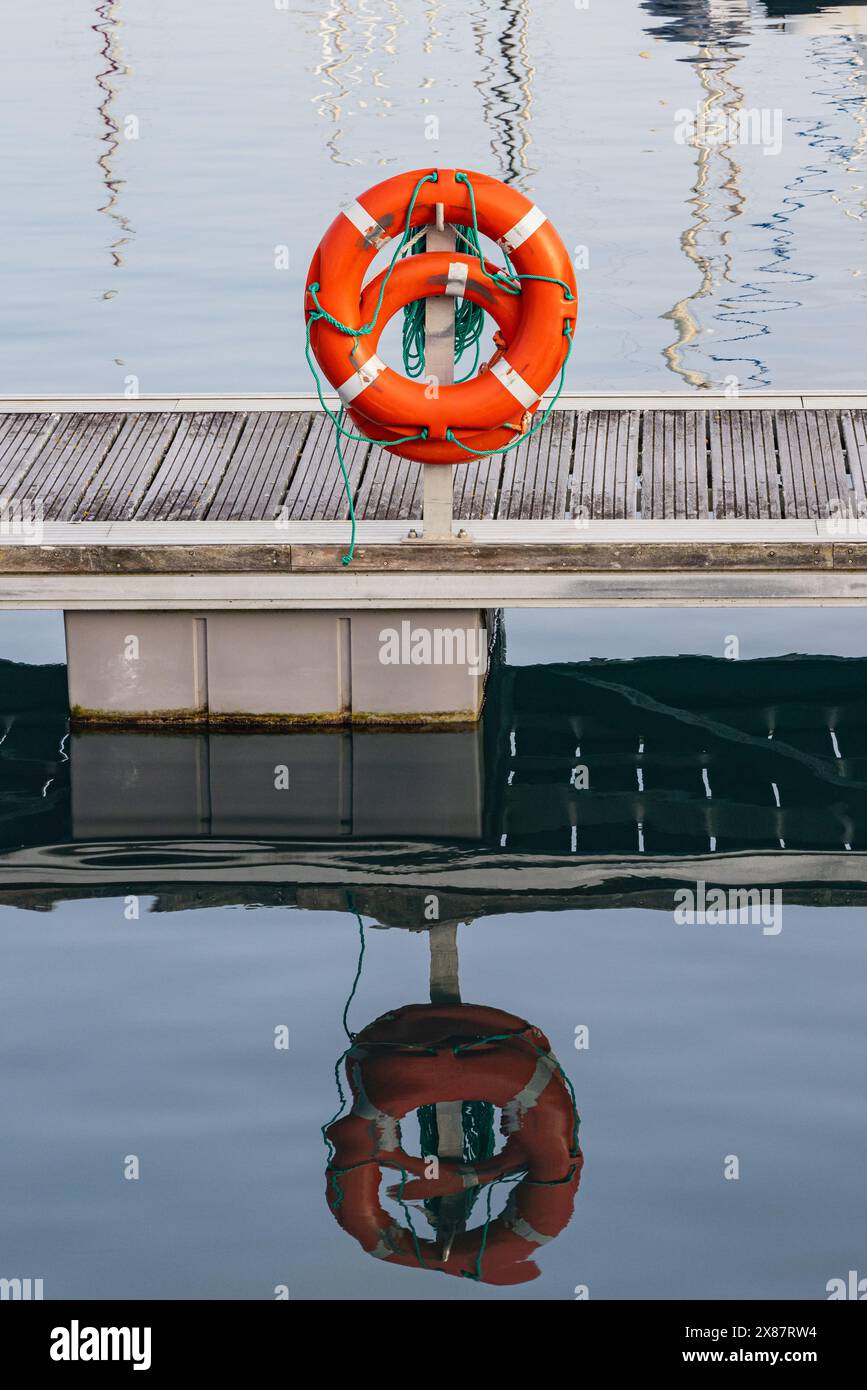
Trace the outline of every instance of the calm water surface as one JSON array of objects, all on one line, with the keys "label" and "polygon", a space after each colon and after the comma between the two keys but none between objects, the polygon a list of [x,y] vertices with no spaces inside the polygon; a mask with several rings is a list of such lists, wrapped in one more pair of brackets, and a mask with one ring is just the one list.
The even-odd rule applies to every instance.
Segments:
[{"label": "calm water surface", "polygon": [[[867,619],[846,611],[508,613],[506,646],[479,733],[423,735],[69,736],[59,615],[0,615],[0,1227],[1,1277],[43,1278],[47,1296],[270,1298],[281,1284],[296,1298],[452,1299],[613,1297],[823,1298],[828,1280],[864,1266],[864,852],[867,845]],[[239,5],[226,0],[52,0],[1,18],[0,393],[307,390],[298,307],[310,253],[339,205],[401,168],[459,165],[490,171],[539,199],[577,257],[583,305],[568,385],[588,391],[716,388],[864,388],[866,7],[743,0],[612,0],[582,8],[517,0]],[[432,892],[455,927],[459,961],[446,974],[464,1002],[516,1015],[545,1034],[575,1095],[584,1168],[554,1237],[534,1254],[538,1277],[500,1288],[486,1256],[469,1280],[373,1259],[327,1203],[324,1129],[341,1107],[335,1076],[348,1036],[410,1003],[430,1007],[433,941],[423,912]],[[700,877],[783,888],[784,928],[676,926],[673,892]],[[387,1216],[431,1243],[451,1224],[484,1229],[485,1196],[469,1213],[389,1198]],[[430,1146],[431,1114],[412,1112],[403,1129],[408,1153]],[[764,119],[772,141],[738,142],[737,117]],[[276,798],[273,767],[290,763],[303,794]],[[501,1230],[507,1185],[492,1190],[492,1231]],[[694,137],[674,138],[685,111],[697,118]],[[138,1182],[123,1178],[129,1155],[141,1163]],[[741,661],[722,660],[734,635]]]},{"label": "calm water surface", "polygon": [[[867,907],[867,619],[834,609],[824,613],[506,614],[507,640],[478,734],[68,735],[60,635],[53,617],[4,616],[0,631],[0,1038],[5,1139],[0,1157],[4,1273],[44,1278],[47,1296],[268,1298],[284,1283],[296,1299],[572,1299],[579,1284],[595,1298],[824,1298],[826,1281],[858,1266],[864,1251],[864,914]],[[327,1207],[324,1129],[340,1109],[334,1069],[352,1034],[401,1007],[430,1001],[431,949],[424,908],[431,891],[457,930],[461,1000],[514,1014],[544,1032],[575,1092],[584,1165],[570,1220],[534,1256],[538,1277],[500,1288],[496,1260],[474,1281],[373,1259]],[[783,886],[783,927],[775,936],[756,925],[676,926],[672,913],[674,887],[698,879]],[[395,1173],[383,1177],[381,1200],[389,1217],[431,1243],[437,1236],[422,1205],[388,1198]],[[281,801],[271,777],[277,762],[290,764],[303,795]],[[420,1153],[422,1116],[411,1113],[402,1131],[406,1151]],[[477,1234],[486,1220],[483,1196],[468,1217]],[[508,1187],[493,1189],[492,1222],[502,1213]],[[740,662],[721,659],[732,634],[740,639]],[[127,1155],[139,1158],[139,1181],[123,1179]],[[730,1155],[741,1164],[737,1182],[722,1176]],[[575,1028],[588,1027],[590,1047],[576,1051]],[[586,765],[590,784],[579,790],[571,773]],[[289,1047],[274,1049],[275,1029],[286,1027]]]},{"label": "calm water surface", "polygon": [[[28,6],[9,7],[0,24],[4,72],[0,92],[3,263],[0,269],[0,389],[5,393],[307,390],[299,317],[301,290],[312,251],[338,207],[390,173],[433,164],[491,171],[539,200],[576,254],[582,303],[568,386],[586,390],[717,389],[733,376],[746,388],[863,388],[867,366],[865,200],[867,5],[775,4],[767,0],[608,0],[582,8],[517,0],[399,0],[240,5],[229,0],[44,1],[36,23]],[[769,140],[739,144],[738,115],[768,121]],[[679,143],[674,134],[686,111],[697,117],[694,138]]]}]

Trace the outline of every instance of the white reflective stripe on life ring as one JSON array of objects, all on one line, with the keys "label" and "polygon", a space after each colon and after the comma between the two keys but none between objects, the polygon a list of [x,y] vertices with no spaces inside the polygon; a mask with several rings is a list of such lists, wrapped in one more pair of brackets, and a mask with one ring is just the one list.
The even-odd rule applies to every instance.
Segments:
[{"label": "white reflective stripe on life ring", "polygon": [[355,200],[340,210],[343,214],[361,234],[371,247],[379,248],[390,239],[390,235],[382,225]]},{"label": "white reflective stripe on life ring", "polygon": [[359,370],[351,375],[343,384],[338,387],[338,395],[344,405],[348,405],[358,396],[386,369],[386,364],[374,353],[363,365]]},{"label": "white reflective stripe on life ring", "polygon": [[444,293],[450,296],[463,297],[465,293],[468,274],[468,265],[463,262],[449,264],[448,278]]},{"label": "white reflective stripe on life ring", "polygon": [[532,236],[547,219],[545,214],[536,204],[508,231],[499,240],[501,245],[508,251],[514,251]]},{"label": "white reflective stripe on life ring", "polygon": [[547,1235],[538,1231],[524,1218],[517,1213],[516,1189],[512,1190],[501,1215],[501,1219],[503,1226],[533,1246],[542,1246],[555,1239],[555,1235]]},{"label": "white reflective stripe on life ring", "polygon": [[505,358],[500,358],[490,369],[491,374],[496,378],[525,409],[529,409],[538,402],[539,395],[509,363]]}]

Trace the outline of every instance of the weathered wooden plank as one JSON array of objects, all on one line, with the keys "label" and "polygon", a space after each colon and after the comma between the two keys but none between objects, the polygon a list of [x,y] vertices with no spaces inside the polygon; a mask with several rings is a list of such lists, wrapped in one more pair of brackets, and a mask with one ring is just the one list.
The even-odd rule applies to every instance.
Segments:
[{"label": "weathered wooden plank", "polygon": [[208,512],[208,519],[266,519],[276,516],[287,495],[312,426],[324,418],[311,412],[295,413],[268,411],[250,417],[230,464],[218,485]]},{"label": "weathered wooden plank", "polygon": [[[786,515],[802,518],[816,518],[823,515],[821,502],[816,490],[810,447],[802,411],[783,410],[776,415],[778,449],[786,499]],[[791,491],[791,505],[788,497]]]},{"label": "weathered wooden plank", "polygon": [[660,418],[656,411],[643,412],[641,438],[640,467],[641,491],[641,519],[662,518],[664,510],[662,490],[662,479],[655,466],[655,458],[658,451],[657,436]]},{"label": "weathered wooden plank", "polygon": [[740,491],[742,502],[742,515],[750,519],[760,516],[759,500],[756,477],[756,461],[751,427],[751,413],[744,413],[732,418],[732,430],[733,438],[736,442],[734,450],[736,465],[740,472]]},{"label": "weathered wooden plank", "polygon": [[[422,540],[403,543],[357,545],[351,573],[460,573],[473,574],[526,573],[590,573],[596,571],[712,571],[762,571],[831,570],[837,550],[846,568],[867,571],[867,545],[838,546],[800,542],[765,543],[691,542],[659,544],[641,542],[550,544],[511,544],[456,542],[433,543]],[[288,544],[146,545],[4,545],[0,542],[0,575],[46,575],[249,574],[346,572],[342,562],[346,545],[292,543]]]},{"label": "weathered wooden plank", "polygon": [[610,514],[614,505],[614,496],[613,491],[614,477],[609,467],[615,445],[612,436],[616,431],[615,419],[610,412],[600,412],[597,419],[595,443],[592,464],[592,484],[588,477],[591,493],[591,519],[604,517]]},{"label": "weathered wooden plank", "polygon": [[506,453],[501,496],[498,515],[502,518],[521,516],[530,519],[561,519],[566,517],[567,491],[572,465],[574,418],[567,412],[554,412],[538,432],[522,440],[518,447]]},{"label": "weathered wooden plank", "polygon": [[839,418],[853,494],[852,501],[855,515],[863,514],[867,508],[867,417],[863,410],[842,410]]},{"label": "weathered wooden plank", "polygon": [[705,442],[706,425],[704,411],[688,415],[671,411],[647,411],[644,417],[642,456],[642,516],[647,519],[695,518],[707,515],[707,472]]},{"label": "weathered wooden plank", "polygon": [[39,505],[45,520],[68,520],[73,516],[78,502],[92,476],[101,465],[124,424],[125,417],[110,413],[63,417],[17,487],[17,496]]},{"label": "weathered wooden plank", "polygon": [[727,412],[716,410],[710,413],[708,424],[714,503],[714,515],[718,518],[736,518],[745,515],[737,484],[734,447],[730,418]]},{"label": "weathered wooden plank", "polygon": [[707,440],[710,480],[710,510],[714,519],[725,518],[725,484],[723,471],[722,450],[719,426],[719,411],[710,409],[707,414]]},{"label": "weathered wooden plank", "polygon": [[491,520],[496,518],[501,478],[504,465],[504,455],[498,454],[489,458],[475,459],[463,464],[456,465],[454,475],[454,516],[461,520]]},{"label": "weathered wooden plank", "polygon": [[666,412],[650,411],[645,413],[641,467],[642,471],[642,514],[644,518],[664,519],[666,515],[665,504],[665,483],[666,449],[665,432]]},{"label": "weathered wooden plank", "polygon": [[[610,412],[610,419],[614,426],[614,434],[608,465],[613,473],[613,487],[607,495],[605,518],[633,520],[637,515],[638,500],[637,494],[638,457],[640,433],[640,415],[638,411],[631,410],[622,412]],[[609,440],[612,433],[609,425]]]},{"label": "weathered wooden plank", "polygon": [[128,546],[97,545],[51,546],[36,545],[4,546],[0,541],[0,575],[21,574],[139,575],[152,574],[181,575],[208,574],[270,574],[289,571],[291,567],[291,548],[289,544],[260,545]]},{"label": "weathered wooden plank", "polygon": [[707,421],[706,412],[703,411],[684,417],[684,426],[686,438],[687,466],[687,478],[692,480],[695,510],[690,515],[700,518],[708,518],[710,511],[709,482],[709,466],[707,452]]},{"label": "weathered wooden plank", "polygon": [[59,423],[60,417],[57,413],[45,414],[8,414],[0,417],[0,494],[9,501],[17,496],[18,490],[34,463],[48,443]]},{"label": "weathered wooden plank", "polygon": [[140,519],[203,519],[207,514],[220,483],[228,468],[247,418],[244,413],[224,412],[208,412],[200,415],[184,415],[165,458],[151,481],[136,515]]},{"label": "weathered wooden plank", "polygon": [[[299,457],[282,500],[281,514],[292,520],[340,519],[350,514],[337,451],[334,425],[326,414],[313,418]],[[355,437],[356,431],[349,425],[351,436],[342,436],[342,451],[354,499],[372,446]]]},{"label": "weathered wooden plank", "polygon": [[683,417],[671,412],[674,440],[673,444],[674,478],[673,516],[681,515],[694,517],[696,513],[694,450],[688,450],[688,440]]},{"label": "weathered wooden plank", "polygon": [[781,483],[777,459],[777,451],[773,423],[773,413],[767,410],[750,412],[759,506],[758,513],[761,518],[782,519],[783,513]]},{"label": "weathered wooden plank", "polygon": [[[455,470],[455,513],[462,520],[560,521],[575,518],[690,520],[711,516],[724,519],[824,518],[835,504],[867,506],[867,416],[862,409],[674,409],[554,411],[542,430],[508,453],[462,463]],[[45,519],[252,520],[277,516],[306,521],[343,519],[348,513],[330,420],[319,411],[180,411],[11,412],[0,416],[0,496],[41,502]],[[345,456],[360,518],[408,521],[421,516],[421,468],[364,442],[346,442]]]},{"label": "weathered wooden plank", "polygon": [[366,519],[399,520],[420,519],[422,511],[422,465],[408,460],[396,459],[380,448],[374,447],[371,451],[360,487],[356,504],[357,515]]},{"label": "weathered wooden plank", "polygon": [[822,499],[822,516],[837,515],[850,508],[851,496],[850,478],[847,471],[838,412],[809,410],[804,412],[813,462],[813,470]]},{"label": "weathered wooden plank", "polygon": [[[356,548],[352,572],[508,572],[512,573],[583,572],[614,570],[646,571],[706,569],[714,571],[749,570],[831,569],[833,565],[833,545],[795,542],[770,545],[757,543],[689,542],[662,545],[650,543],[524,544],[426,543],[422,540],[410,545],[361,545]],[[344,546],[292,544],[292,569],[297,572],[320,572],[340,568]],[[861,548],[861,565],[867,569],[867,545]]]},{"label": "weathered wooden plank", "polygon": [[157,469],[163,460],[180,423],[181,415],[149,412],[139,415],[127,415],[122,417],[124,423],[101,465],[91,479],[72,513],[73,520],[129,520],[134,516]]},{"label": "weathered wooden plank", "polygon": [[587,520],[592,519],[593,497],[593,480],[594,462],[597,446],[599,411],[582,411],[577,413],[574,439],[570,494],[570,513],[572,517]]}]

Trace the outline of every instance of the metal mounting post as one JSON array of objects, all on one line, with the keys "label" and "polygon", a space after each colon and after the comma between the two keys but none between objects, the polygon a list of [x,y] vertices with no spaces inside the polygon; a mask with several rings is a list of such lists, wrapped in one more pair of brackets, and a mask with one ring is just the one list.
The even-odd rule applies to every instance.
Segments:
[{"label": "metal mounting post", "polygon": [[[430,996],[432,1005],[461,1003],[456,922],[437,923],[429,929],[430,963]],[[436,1103],[437,1155],[440,1159],[449,1159],[460,1162],[464,1152],[463,1102],[458,1100]],[[442,1260],[448,1261],[454,1237],[466,1230],[466,1208],[463,1192],[441,1197],[435,1224]]]},{"label": "metal mounting post", "polygon": [[[436,386],[453,384],[455,372],[454,347],[455,299],[446,294],[428,298],[425,305],[425,378],[434,377]],[[453,539],[453,485],[454,465],[426,464],[423,468],[423,535],[426,540]],[[426,250],[454,252],[456,241],[454,229],[443,222],[443,204],[437,204],[437,223],[426,231]]]}]

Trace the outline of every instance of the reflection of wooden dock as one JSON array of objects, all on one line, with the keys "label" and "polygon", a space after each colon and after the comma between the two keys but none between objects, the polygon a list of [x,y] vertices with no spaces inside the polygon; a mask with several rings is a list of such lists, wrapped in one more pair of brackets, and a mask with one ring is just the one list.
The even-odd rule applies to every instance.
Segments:
[{"label": "reflection of wooden dock", "polygon": [[428,930],[425,906],[431,893],[438,897],[440,920],[465,921],[499,914],[610,908],[644,908],[672,914],[675,888],[702,880],[719,887],[780,888],[786,905],[843,907],[867,905],[867,856],[862,853],[773,852],[694,856],[626,856],[512,855],[446,843],[358,841],[340,844],[312,841],[300,844],[212,839],[147,841],[87,841],[14,850],[3,855],[0,904],[41,911],[67,899],[155,895],[157,911],[211,910],[224,906],[260,905],[343,912],[351,906],[383,925]]},{"label": "reflection of wooden dock", "polygon": [[[455,471],[455,542],[406,539],[422,514],[422,470],[366,444],[349,444],[345,453],[360,523],[357,556],[348,573],[339,563],[348,535],[347,508],[328,419],[309,398],[0,401],[0,494],[4,510],[0,549],[0,605],[87,607],[352,606],[387,602],[439,607],[518,603],[862,600],[867,593],[867,524],[834,524],[834,511],[867,512],[867,397],[783,395],[730,398],[702,396],[569,398],[543,430],[512,453],[458,466]],[[41,544],[24,526],[38,510]]]},{"label": "reflection of wooden dock", "polygon": [[[787,903],[854,905],[867,903],[867,659],[793,658],[752,661],[699,658],[662,658],[497,668],[489,684],[485,713],[476,727],[443,731],[359,730],[251,733],[89,730],[67,736],[62,668],[0,666],[5,733],[0,749],[0,901],[37,908],[69,895],[157,894],[161,910],[242,902],[345,910],[349,891],[358,909],[382,922],[426,929],[425,902],[431,892],[440,900],[440,920],[590,906],[644,906],[671,912],[675,887],[703,881],[721,887],[781,888]],[[274,785],[274,766],[291,768],[291,793]]]}]

